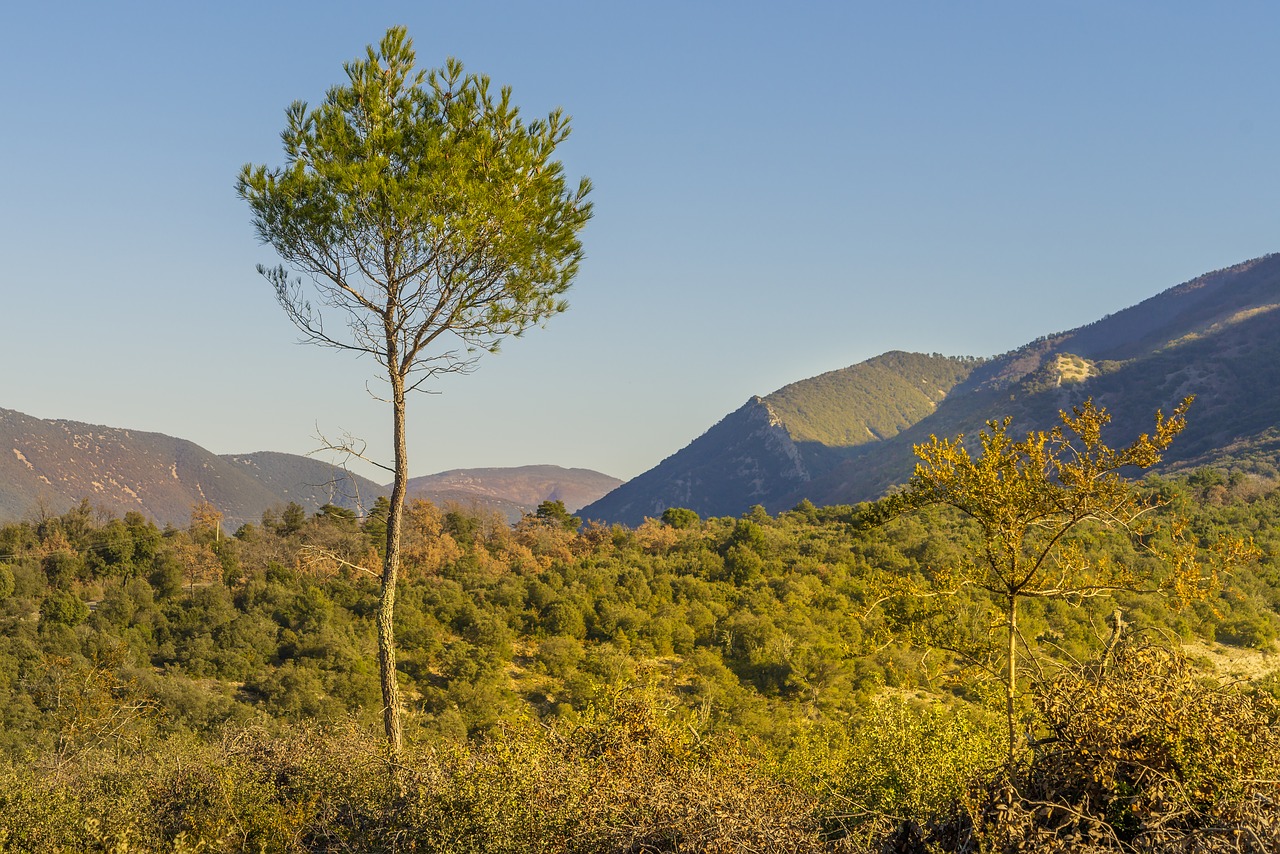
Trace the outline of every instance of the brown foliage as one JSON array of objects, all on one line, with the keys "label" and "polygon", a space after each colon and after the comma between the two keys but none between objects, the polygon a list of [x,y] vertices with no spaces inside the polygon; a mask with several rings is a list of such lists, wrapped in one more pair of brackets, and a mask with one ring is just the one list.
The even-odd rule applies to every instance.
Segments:
[{"label": "brown foliage", "polygon": [[1070,852],[1268,852],[1280,851],[1280,705],[1269,695],[1245,692],[1219,684],[1193,668],[1180,652],[1147,644],[1122,642],[1108,665],[1069,668],[1036,687],[1036,701],[1046,733],[1033,742],[1034,757],[1018,771],[1018,780],[995,779],[976,791],[951,822],[935,827],[930,842],[947,851]]},{"label": "brown foliage", "polygon": [[462,555],[462,550],[452,536],[444,530],[444,514],[433,503],[416,498],[405,506],[405,510],[402,546],[402,557],[406,570],[411,573],[436,574],[444,566],[458,559]]}]

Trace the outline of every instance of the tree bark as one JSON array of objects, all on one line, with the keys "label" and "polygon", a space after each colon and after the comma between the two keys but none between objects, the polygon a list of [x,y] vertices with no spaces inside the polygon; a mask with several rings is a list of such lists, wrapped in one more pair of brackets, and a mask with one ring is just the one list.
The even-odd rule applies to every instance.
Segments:
[{"label": "tree bark", "polygon": [[1103,678],[1111,664],[1115,651],[1120,642],[1124,630],[1127,625],[1123,618],[1122,610],[1118,607],[1113,610],[1112,619],[1113,628],[1112,633],[1104,649],[1098,670],[1098,679]]},{"label": "tree bark", "polygon": [[1015,708],[1017,665],[1016,661],[1017,641],[1016,612],[1017,597],[1011,594],[1008,599],[1007,608],[1008,643],[1006,681],[1006,710],[1008,733],[1008,771],[1011,782],[1015,765],[1016,726],[1015,721]]},{"label": "tree bark", "polygon": [[406,405],[403,379],[392,370],[391,374],[395,454],[393,486],[387,522],[386,545],[377,618],[378,654],[383,703],[383,721],[389,752],[393,761],[399,758],[402,747],[402,733],[399,690],[397,678],[394,627],[394,614],[397,578],[399,570],[403,509],[408,477],[406,430]]}]

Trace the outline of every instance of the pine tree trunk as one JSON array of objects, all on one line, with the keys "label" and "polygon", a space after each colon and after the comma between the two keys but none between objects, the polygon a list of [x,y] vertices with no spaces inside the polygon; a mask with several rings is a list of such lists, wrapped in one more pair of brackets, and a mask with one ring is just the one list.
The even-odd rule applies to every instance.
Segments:
[{"label": "pine tree trunk", "polygon": [[383,721],[389,752],[393,761],[399,758],[402,747],[402,733],[394,631],[394,614],[397,580],[400,561],[401,534],[404,502],[408,479],[405,394],[403,380],[391,371],[395,450],[394,479],[387,522],[386,545],[377,618],[378,656],[383,702]]}]

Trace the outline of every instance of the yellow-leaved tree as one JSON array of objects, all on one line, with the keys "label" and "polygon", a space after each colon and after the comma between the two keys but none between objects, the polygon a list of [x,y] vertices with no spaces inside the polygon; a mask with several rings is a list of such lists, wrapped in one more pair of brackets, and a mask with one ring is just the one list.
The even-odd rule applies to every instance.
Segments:
[{"label": "yellow-leaved tree", "polygon": [[[1180,604],[1212,592],[1223,569],[1248,554],[1252,543],[1226,540],[1206,553],[1186,537],[1180,521],[1155,519],[1160,502],[1142,493],[1123,472],[1154,467],[1184,427],[1192,398],[1185,399],[1168,417],[1157,411],[1153,430],[1118,448],[1105,442],[1102,435],[1111,415],[1091,400],[1060,415],[1061,424],[1048,431],[1034,431],[1019,439],[1010,435],[1011,418],[989,422],[975,443],[934,437],[914,448],[919,461],[906,488],[875,507],[874,518],[888,519],[935,504],[955,508],[977,528],[978,549],[955,560],[952,565],[933,568],[928,588],[903,591],[908,595],[959,594],[974,587],[987,592],[1000,611],[994,622],[1003,632],[998,674],[1003,684],[1009,743],[1009,763],[1012,770],[1019,744],[1017,705],[1020,675],[1019,604],[1030,598],[1076,601],[1117,591],[1163,592]],[[1133,535],[1147,548],[1157,548],[1152,534],[1161,520],[1169,536],[1161,537],[1160,560],[1129,564],[1090,554],[1080,539],[1098,525]]]}]

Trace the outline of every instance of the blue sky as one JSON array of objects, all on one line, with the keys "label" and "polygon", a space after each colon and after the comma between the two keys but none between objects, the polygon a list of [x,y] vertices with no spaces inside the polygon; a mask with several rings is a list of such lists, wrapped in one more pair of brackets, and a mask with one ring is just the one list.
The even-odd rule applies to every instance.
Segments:
[{"label": "blue sky", "polygon": [[312,450],[316,431],[363,435],[375,456],[388,454],[389,412],[366,392],[375,364],[301,344],[253,266],[277,260],[256,241],[233,183],[243,162],[279,164],[284,108],[295,98],[317,103],[351,60],[393,24],[407,25],[424,66],[451,56],[509,86],[529,117],[563,106],[575,128],[561,152],[569,174],[594,180],[595,217],[583,236],[588,256],[564,314],[411,404],[410,458],[414,475],[459,467],[553,463],[632,477],[676,451],[751,396],[894,349],[987,356],[1100,317],[1209,270],[1280,249],[1280,5],[1259,3],[665,3],[224,3],[7,4],[0,13],[0,71],[6,83],[6,117],[0,125],[0,365],[0,408],[183,436],[219,453]]}]

